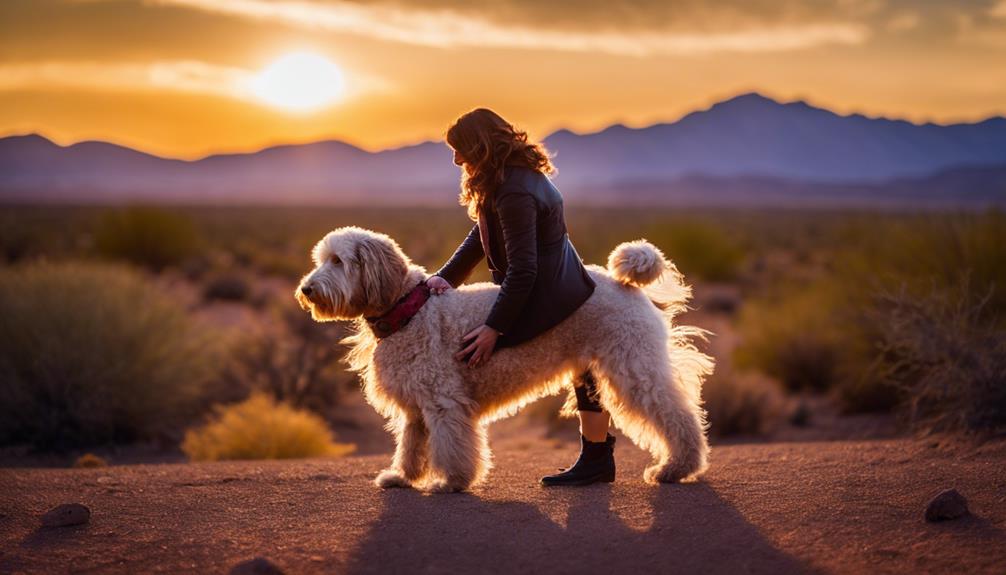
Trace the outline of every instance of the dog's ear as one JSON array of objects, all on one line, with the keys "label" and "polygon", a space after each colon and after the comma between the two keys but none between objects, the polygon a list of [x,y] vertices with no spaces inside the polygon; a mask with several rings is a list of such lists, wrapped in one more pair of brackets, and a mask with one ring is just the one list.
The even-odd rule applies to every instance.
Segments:
[{"label": "dog's ear", "polygon": [[406,259],[393,243],[376,237],[368,237],[356,242],[355,253],[359,267],[361,290],[362,301],[354,302],[362,305],[369,313],[382,313],[392,306],[398,297],[403,282],[408,270]]}]

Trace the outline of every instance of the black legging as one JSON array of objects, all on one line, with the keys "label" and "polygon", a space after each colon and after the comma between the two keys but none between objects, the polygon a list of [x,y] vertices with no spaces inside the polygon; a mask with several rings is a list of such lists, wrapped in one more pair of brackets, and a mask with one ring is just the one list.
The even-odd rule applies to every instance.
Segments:
[{"label": "black legging", "polygon": [[597,382],[589,368],[577,377],[584,384],[574,387],[577,403],[577,409],[580,411],[597,412],[603,412],[603,408],[598,400]]}]

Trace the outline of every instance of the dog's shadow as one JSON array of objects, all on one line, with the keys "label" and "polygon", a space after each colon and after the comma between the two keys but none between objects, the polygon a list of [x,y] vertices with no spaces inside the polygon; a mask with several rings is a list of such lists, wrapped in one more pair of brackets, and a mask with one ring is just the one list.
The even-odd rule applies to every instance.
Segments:
[{"label": "dog's shadow", "polygon": [[745,572],[800,573],[811,569],[772,545],[708,484],[699,483],[687,485],[643,486],[597,485],[584,488],[543,488],[528,502],[489,500],[490,493],[428,496],[411,490],[393,490],[383,493],[383,512],[348,562],[348,573],[414,573],[419,572],[482,573]]}]

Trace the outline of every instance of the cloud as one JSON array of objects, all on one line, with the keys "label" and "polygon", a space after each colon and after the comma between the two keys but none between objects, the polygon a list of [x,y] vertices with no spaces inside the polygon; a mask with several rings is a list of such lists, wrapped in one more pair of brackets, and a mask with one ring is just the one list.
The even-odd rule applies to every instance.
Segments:
[{"label": "cloud", "polygon": [[921,20],[919,14],[912,12],[906,12],[895,15],[889,19],[886,26],[888,30],[896,32],[906,31],[916,29],[919,25]]},{"label": "cloud", "polygon": [[[668,22],[658,27],[641,25],[638,13],[633,13],[633,23],[614,28],[594,20],[588,28],[570,26],[568,21],[556,20],[557,24],[550,25],[551,20],[543,18],[530,22],[514,19],[512,9],[493,16],[450,5],[430,4],[419,8],[386,3],[360,3],[338,0],[323,3],[297,0],[146,0],[146,4],[179,6],[247,18],[279,22],[298,27],[361,35],[387,41],[444,48],[469,47],[536,49],[579,52],[595,52],[636,56],[655,54],[700,54],[720,52],[766,52],[795,50],[830,44],[851,45],[865,43],[870,29],[861,23],[839,19],[808,19],[805,14],[780,13],[775,21],[764,20],[752,21],[749,16],[732,10],[720,10],[720,19],[729,24],[721,29],[710,29],[707,24],[691,28]],[[583,16],[596,18],[598,13],[583,9]],[[573,14],[580,14],[579,6],[569,6]]]},{"label": "cloud", "polygon": [[1002,19],[1006,19],[1006,0],[1001,0],[989,8],[989,15],[995,18]]},{"label": "cloud", "polygon": [[[145,63],[119,62],[91,62],[59,61],[0,64],[0,91],[32,89],[74,89],[104,91],[142,90],[171,91],[204,94],[257,102],[252,85],[258,72],[241,68],[220,66],[199,61],[176,60]],[[364,94],[392,89],[390,84],[378,78],[347,72],[346,99]]]},{"label": "cloud", "polygon": [[956,26],[957,40],[963,44],[1001,50],[1006,49],[1006,0],[1001,0],[996,4],[989,6],[985,12],[976,14],[971,12],[959,11],[955,13],[953,21]]}]

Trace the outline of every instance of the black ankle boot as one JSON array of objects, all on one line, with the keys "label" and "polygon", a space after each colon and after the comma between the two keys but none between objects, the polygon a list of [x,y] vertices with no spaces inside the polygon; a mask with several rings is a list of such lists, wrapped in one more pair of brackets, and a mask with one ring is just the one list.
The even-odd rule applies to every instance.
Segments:
[{"label": "black ankle boot", "polygon": [[606,440],[602,442],[591,442],[581,435],[581,451],[579,457],[573,466],[558,474],[544,477],[540,479],[542,486],[581,486],[599,482],[614,483],[616,470],[613,454],[615,439],[611,434],[607,434]]}]

